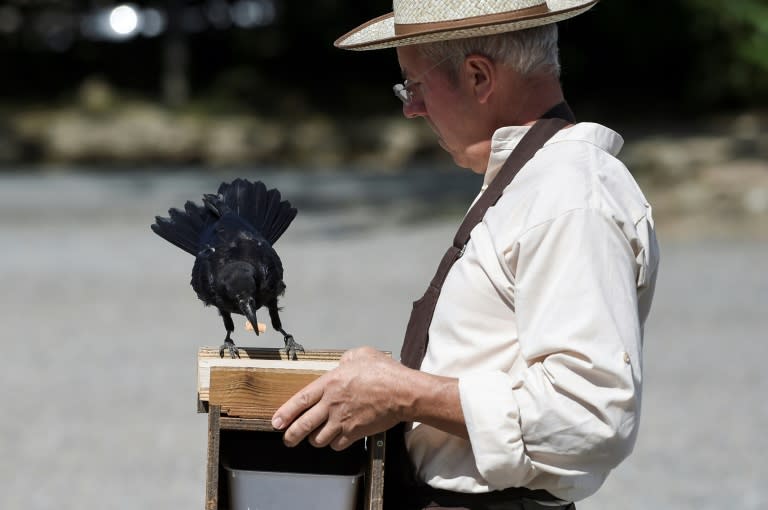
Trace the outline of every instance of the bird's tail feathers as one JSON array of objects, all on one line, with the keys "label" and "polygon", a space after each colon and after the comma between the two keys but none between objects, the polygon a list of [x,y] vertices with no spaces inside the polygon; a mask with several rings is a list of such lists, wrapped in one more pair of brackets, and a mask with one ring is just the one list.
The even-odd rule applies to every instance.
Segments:
[{"label": "bird's tail feathers", "polygon": [[223,207],[238,214],[259,230],[270,243],[274,244],[285,231],[296,216],[297,212],[288,201],[281,200],[281,193],[276,189],[267,190],[266,186],[260,180],[252,183],[246,179],[239,178],[230,183],[222,183],[218,190],[218,197],[221,201],[214,203],[219,210]]},{"label": "bird's tail feathers", "polygon": [[224,202],[222,194],[215,195],[213,194],[204,194],[202,200],[205,207],[207,209],[217,217],[221,217],[226,213],[228,208],[226,203]]},{"label": "bird's tail feathers", "polygon": [[198,205],[190,201],[186,202],[184,210],[170,209],[168,218],[156,217],[155,223],[151,225],[152,230],[161,237],[192,255],[197,255],[201,248],[199,245],[202,232],[210,225],[229,212],[233,212],[255,227],[270,243],[274,244],[285,231],[295,217],[297,212],[288,201],[282,201],[280,193],[277,189],[267,190],[266,186],[260,181],[253,183],[245,179],[239,178],[230,183],[221,183],[217,194],[207,194],[203,196],[203,206]]}]

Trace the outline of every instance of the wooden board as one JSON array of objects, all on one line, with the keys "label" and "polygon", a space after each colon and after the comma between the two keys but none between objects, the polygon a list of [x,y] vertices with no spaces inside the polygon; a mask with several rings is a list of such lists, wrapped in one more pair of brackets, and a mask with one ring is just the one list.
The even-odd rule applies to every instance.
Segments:
[{"label": "wooden board", "polygon": [[304,353],[297,353],[297,360],[290,360],[282,349],[248,348],[239,348],[240,359],[232,359],[227,357],[221,358],[219,354],[219,348],[205,347],[198,350],[197,384],[198,404],[198,411],[207,412],[207,405],[210,398],[210,387],[211,369],[221,367],[231,369],[249,369],[254,368],[278,370],[302,370],[320,374],[338,366],[338,362],[344,352],[343,350],[309,350]]},{"label": "wooden board", "polygon": [[382,510],[384,501],[384,482],[386,439],[386,431],[367,437],[368,459],[365,476],[364,507],[365,510]]},{"label": "wooden board", "polygon": [[325,370],[307,370],[288,368],[271,368],[249,367],[238,368],[228,367],[212,367],[210,376],[209,404],[220,407],[223,415],[247,418],[270,419],[276,410],[291,397],[307,385],[325,373]]}]

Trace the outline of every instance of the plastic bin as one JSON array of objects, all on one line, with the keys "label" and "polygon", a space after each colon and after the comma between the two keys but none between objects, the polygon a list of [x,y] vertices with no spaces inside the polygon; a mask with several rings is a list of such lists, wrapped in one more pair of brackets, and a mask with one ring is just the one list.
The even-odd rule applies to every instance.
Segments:
[{"label": "plastic bin", "polygon": [[363,492],[365,463],[367,457],[362,440],[342,452],[336,452],[329,448],[314,448],[305,441],[293,448],[287,448],[283,443],[281,433],[263,432],[221,431],[221,476],[225,485],[223,496],[229,502],[221,508],[239,510],[355,510]]},{"label": "plastic bin", "polygon": [[358,485],[361,481],[361,475],[344,475],[312,474],[241,470],[225,467],[229,484],[230,510],[282,510],[301,509],[324,510],[355,510],[358,491]]}]

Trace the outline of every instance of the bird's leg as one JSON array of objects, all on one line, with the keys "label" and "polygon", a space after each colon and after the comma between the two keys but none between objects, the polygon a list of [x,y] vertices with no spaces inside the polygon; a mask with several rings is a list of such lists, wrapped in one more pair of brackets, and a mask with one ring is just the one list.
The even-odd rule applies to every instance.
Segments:
[{"label": "bird's leg", "polygon": [[278,313],[277,300],[273,299],[268,305],[269,312],[273,327],[277,331],[279,331],[283,334],[284,338],[286,353],[290,359],[297,359],[296,352],[305,352],[303,346],[295,341],[292,335],[286,333],[282,326]]},{"label": "bird's leg", "polygon": [[294,340],[293,335],[286,333],[286,331],[280,327],[275,328],[282,333],[284,337],[285,346],[286,352],[290,359],[296,360],[297,358],[296,353],[299,351],[303,353],[306,351],[303,346]]},{"label": "bird's leg", "polygon": [[224,350],[228,351],[232,359],[240,357],[238,351],[238,350],[230,336],[234,330],[234,323],[229,312],[220,311],[227,333],[224,342],[220,347],[220,357],[224,358]]}]

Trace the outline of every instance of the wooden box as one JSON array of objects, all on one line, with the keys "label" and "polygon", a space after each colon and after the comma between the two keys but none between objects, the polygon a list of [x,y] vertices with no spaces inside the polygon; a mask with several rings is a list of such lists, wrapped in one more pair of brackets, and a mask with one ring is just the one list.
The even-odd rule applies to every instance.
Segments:
[{"label": "wooden box", "polygon": [[361,463],[364,479],[358,499],[358,510],[383,510],[383,490],[385,437],[383,433],[368,437],[342,452],[335,452],[329,448],[315,449],[305,445],[291,450],[282,444],[282,434],[271,426],[271,417],[278,407],[308,383],[337,366],[343,350],[316,350],[298,354],[298,360],[289,360],[280,349],[239,348],[240,359],[220,358],[218,348],[203,347],[198,351],[197,412],[208,413],[208,442],[205,509],[210,510],[225,510],[229,508],[227,480],[224,474],[224,464],[263,455],[262,463],[281,462],[279,469],[307,473],[315,465]]}]

